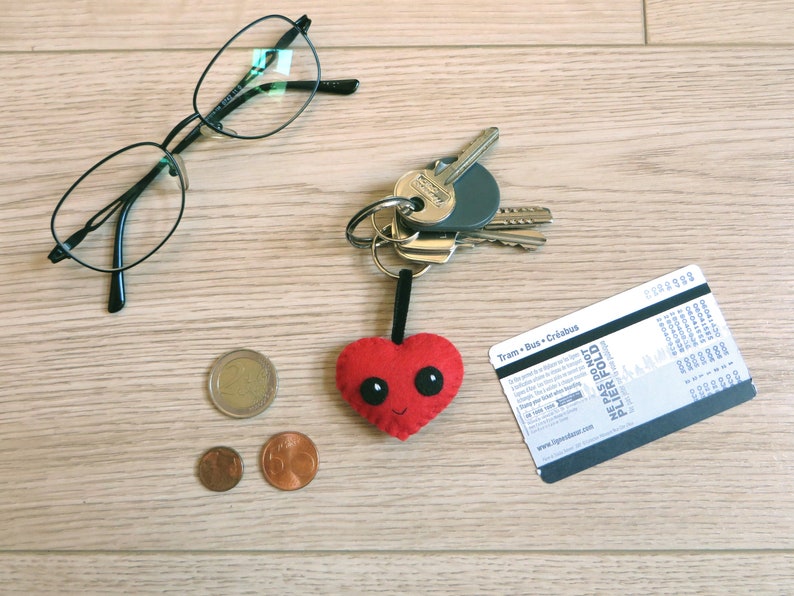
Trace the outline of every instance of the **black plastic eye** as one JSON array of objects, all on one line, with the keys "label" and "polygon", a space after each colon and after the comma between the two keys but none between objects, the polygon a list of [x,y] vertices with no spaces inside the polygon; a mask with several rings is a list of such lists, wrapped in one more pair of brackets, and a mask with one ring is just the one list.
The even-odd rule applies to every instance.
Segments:
[{"label": "black plastic eye", "polygon": [[425,396],[434,396],[441,392],[443,388],[443,375],[436,367],[428,366],[420,370],[417,374],[414,381],[415,386],[419,393]]},{"label": "black plastic eye", "polygon": [[369,377],[363,381],[360,387],[360,393],[364,401],[369,404],[374,406],[382,404],[385,400],[388,394],[388,384],[382,379],[375,377]]}]

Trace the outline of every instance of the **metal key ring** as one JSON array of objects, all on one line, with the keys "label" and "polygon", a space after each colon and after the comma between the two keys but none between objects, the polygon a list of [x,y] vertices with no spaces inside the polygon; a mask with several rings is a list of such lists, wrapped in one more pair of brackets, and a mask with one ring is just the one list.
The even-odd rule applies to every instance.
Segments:
[{"label": "metal key ring", "polygon": [[375,218],[376,213],[372,213],[369,218],[372,227],[377,237],[384,241],[394,244],[406,244],[418,238],[420,232],[416,231],[411,235],[404,237],[400,237],[394,236],[394,226],[390,224],[379,228]]},{"label": "metal key ring", "polygon": [[397,196],[390,196],[373,203],[364,208],[354,215],[348,223],[346,229],[346,238],[349,243],[357,248],[366,249],[380,237],[384,241],[401,243],[408,240],[388,238],[379,234],[374,237],[363,237],[354,235],[356,228],[366,219],[383,209],[390,208],[405,208],[411,211],[416,209],[415,203],[409,198]]},{"label": "metal key ring", "polygon": [[[378,248],[387,244],[394,244],[389,240],[378,240],[378,237],[374,237],[371,241],[370,246],[371,254],[374,262],[380,271],[392,278],[399,279],[399,273],[395,273],[387,269],[385,265],[383,265],[377,253]],[[412,277],[415,278],[420,276],[427,272],[432,265],[428,263],[418,270],[412,273]],[[391,234],[391,224],[388,224],[379,230],[383,235]],[[391,236],[386,236],[384,237],[388,238]]]}]

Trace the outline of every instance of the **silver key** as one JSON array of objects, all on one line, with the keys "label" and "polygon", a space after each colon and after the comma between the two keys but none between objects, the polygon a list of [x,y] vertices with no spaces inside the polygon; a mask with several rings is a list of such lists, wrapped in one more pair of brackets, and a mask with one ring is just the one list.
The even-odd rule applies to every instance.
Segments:
[{"label": "silver key", "polygon": [[417,237],[408,242],[393,245],[396,252],[400,257],[413,262],[429,264],[440,264],[448,262],[458,247],[473,247],[481,243],[488,241],[510,246],[516,246],[529,250],[534,250],[545,243],[546,239],[541,233],[534,230],[520,229],[502,231],[482,230],[452,233],[420,232]]},{"label": "silver key", "polygon": [[495,127],[490,127],[482,132],[468,147],[461,152],[453,162],[445,166],[440,170],[436,169],[436,176],[443,178],[443,184],[448,187],[453,185],[466,171],[484,155],[498,139],[499,135],[499,130]]},{"label": "silver key", "polygon": [[451,247],[445,251],[434,252],[423,250],[417,250],[400,246],[395,246],[395,252],[402,258],[412,262],[424,264],[443,264],[449,261],[459,245],[455,244],[453,239]]},{"label": "silver key", "polygon": [[429,225],[443,221],[451,214],[455,206],[454,183],[497,141],[499,134],[498,128],[492,127],[484,131],[458,155],[454,161],[447,165],[436,163],[436,167],[409,172],[399,179],[395,186],[394,195],[412,198],[419,198],[422,204],[417,210],[403,212],[403,216],[413,223]]},{"label": "silver key", "polygon": [[492,242],[496,242],[504,245],[521,247],[527,250],[534,250],[546,243],[545,235],[535,230],[529,229],[512,228],[503,230],[485,229],[457,233],[457,241],[464,243],[475,243],[487,241]]},{"label": "silver key", "polygon": [[428,264],[440,264],[448,262],[454,252],[462,243],[457,242],[455,233],[421,232],[417,234],[406,226],[403,220],[395,208],[393,220],[391,226],[391,234],[395,241],[393,245],[395,252],[401,257],[409,261]]},{"label": "silver key", "polygon": [[533,206],[518,208],[500,208],[491,221],[480,229],[447,233],[430,232],[420,230],[418,234],[405,219],[401,212],[395,209],[391,228],[398,243],[412,253],[419,252],[445,252],[453,249],[455,245],[467,244],[472,245],[487,241],[493,241],[508,245],[516,245],[530,248],[543,245],[546,240],[544,235],[531,229],[538,225],[552,222],[551,210],[543,207]]},{"label": "silver key", "polygon": [[500,208],[491,220],[482,229],[494,229],[503,230],[517,228],[519,229],[531,226],[549,223],[553,222],[551,211],[545,207],[531,206],[533,207],[513,208]]},{"label": "silver key", "polygon": [[544,244],[546,239],[541,233],[534,230],[521,229],[504,231],[486,230],[481,230],[453,233],[420,232],[417,238],[403,244],[394,244],[394,249],[400,257],[413,262],[427,264],[442,264],[448,262],[459,246],[472,247],[487,241],[499,243],[504,245],[521,247],[527,250],[535,250]]}]

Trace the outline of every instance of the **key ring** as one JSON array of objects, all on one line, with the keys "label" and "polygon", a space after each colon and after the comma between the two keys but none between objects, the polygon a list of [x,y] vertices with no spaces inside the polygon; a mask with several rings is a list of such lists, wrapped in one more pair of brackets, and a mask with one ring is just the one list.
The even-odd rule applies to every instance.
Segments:
[{"label": "key ring", "polygon": [[[369,248],[379,238],[384,242],[395,243],[399,244],[408,242],[418,237],[419,231],[406,238],[395,238],[391,236],[386,236],[386,229],[392,230],[390,225],[379,230],[374,221],[375,214],[381,210],[391,208],[399,208],[414,211],[416,207],[415,203],[409,198],[398,196],[390,196],[374,202],[355,214],[348,223],[346,229],[346,239],[352,246],[362,249]],[[356,229],[366,218],[373,218],[372,226],[376,233],[375,237],[363,237],[354,235]]]},{"label": "key ring", "polygon": [[[391,240],[392,236],[387,234],[391,234],[392,225],[388,224],[381,229],[375,228],[376,233],[376,237],[371,238],[370,249],[373,261],[379,270],[391,278],[396,279],[400,279],[400,273],[395,273],[391,271],[381,262],[377,252],[378,248],[387,244],[395,243]],[[426,273],[432,265],[428,263],[418,270],[412,273],[413,279]],[[378,240],[378,237],[383,238],[382,240]],[[414,236],[418,234],[417,232]]]}]

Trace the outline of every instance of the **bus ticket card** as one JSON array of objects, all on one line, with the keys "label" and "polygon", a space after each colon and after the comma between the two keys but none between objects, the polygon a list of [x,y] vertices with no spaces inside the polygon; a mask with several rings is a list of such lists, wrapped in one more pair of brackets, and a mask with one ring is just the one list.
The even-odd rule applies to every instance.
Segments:
[{"label": "bus ticket card", "polygon": [[491,347],[489,356],[543,481],[555,482],[749,400],[757,394],[753,381],[701,270],[694,264],[619,294]]}]

